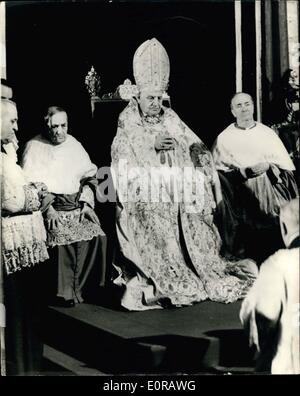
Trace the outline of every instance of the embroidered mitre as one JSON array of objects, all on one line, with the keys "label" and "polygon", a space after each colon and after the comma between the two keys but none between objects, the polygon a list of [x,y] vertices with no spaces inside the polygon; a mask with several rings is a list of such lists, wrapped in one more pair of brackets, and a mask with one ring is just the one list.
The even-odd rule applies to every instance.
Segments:
[{"label": "embroidered mitre", "polygon": [[136,83],[140,91],[148,88],[161,90],[162,91],[166,91],[169,79],[170,69],[169,57],[165,49],[157,39],[154,38],[146,41],[136,50],[133,61],[133,72]]}]

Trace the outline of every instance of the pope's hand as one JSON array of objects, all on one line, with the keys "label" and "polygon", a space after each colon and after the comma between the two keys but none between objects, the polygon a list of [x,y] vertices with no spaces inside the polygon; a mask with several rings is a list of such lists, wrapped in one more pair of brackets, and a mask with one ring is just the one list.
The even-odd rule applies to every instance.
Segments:
[{"label": "pope's hand", "polygon": [[157,135],[155,141],[155,149],[158,150],[170,150],[175,148],[175,144],[176,142],[174,138],[170,137],[163,136]]}]

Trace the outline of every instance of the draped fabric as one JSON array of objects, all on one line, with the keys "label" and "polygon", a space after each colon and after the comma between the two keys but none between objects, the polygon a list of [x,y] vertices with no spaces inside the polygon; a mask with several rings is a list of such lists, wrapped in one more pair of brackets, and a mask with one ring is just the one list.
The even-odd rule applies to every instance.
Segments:
[{"label": "draped fabric", "polygon": [[43,263],[30,268],[27,267],[13,273],[4,278],[4,291],[6,315],[5,341],[6,353],[6,374],[9,376],[41,375],[43,356],[43,339],[42,335],[43,327],[43,314],[47,311],[44,299],[44,291],[48,281],[44,276],[44,268],[47,264]]},{"label": "draped fabric", "polygon": [[263,119],[269,124],[277,123],[282,121],[283,108],[284,104],[281,97],[280,86],[282,78],[289,68],[288,43],[287,14],[287,1],[274,0],[276,1],[267,0],[262,3],[262,42],[263,56],[262,63],[263,85]]},{"label": "draped fabric", "polygon": [[22,167],[29,180],[33,182],[38,182],[43,181],[47,186],[49,191],[58,194],[73,194],[78,192],[80,188],[80,183],[81,179],[91,176],[96,176],[97,168],[91,161],[87,153],[81,144],[71,135],[67,135],[66,141],[58,145],[54,145],[40,135],[38,135],[29,141],[26,145],[22,160]]},{"label": "draped fabric", "polygon": [[[25,189],[28,185],[26,178],[23,171],[16,163],[16,156],[11,156],[1,152],[1,201],[2,217],[1,229],[2,237],[1,243],[2,247],[2,259],[7,275],[26,267],[30,267],[41,261],[45,261],[48,257],[46,246],[46,233],[42,216],[40,212],[36,210],[32,213],[31,209],[29,213],[25,213],[26,206],[30,207],[29,202],[26,202],[26,194]],[[32,191],[36,200],[38,200],[36,191]]]},{"label": "draped fabric", "polygon": [[90,240],[96,236],[104,234],[99,225],[85,218],[80,222],[80,217],[81,207],[80,202],[87,202],[93,209],[94,205],[94,194],[91,188],[97,169],[90,159],[83,147],[73,136],[67,135],[66,141],[59,145],[53,145],[40,135],[28,142],[23,155],[22,162],[23,169],[28,179],[33,182],[44,182],[52,194],[46,198],[47,203],[44,209],[52,203],[58,214],[59,222],[59,227],[52,230],[48,230],[47,237],[47,242],[49,246],[63,245],[81,241],[86,241]]},{"label": "draped fabric", "polygon": [[88,204],[91,212],[94,208],[94,192],[97,168],[91,161],[83,146],[71,135],[67,135],[66,141],[58,145],[52,145],[49,141],[39,135],[27,143],[24,153],[22,164],[27,177],[33,182],[44,182],[51,193],[43,200],[42,205],[43,211],[52,204],[58,219],[58,227],[47,230],[47,246],[54,247],[58,255],[58,283],[57,296],[77,302],[83,302],[82,291],[95,263],[99,264],[98,269],[99,283],[103,284],[106,270],[106,237],[99,224],[86,217],[81,218],[83,204]]},{"label": "draped fabric", "polygon": [[[251,205],[249,201],[256,200],[259,211],[273,217],[277,217],[281,205],[298,195],[297,194],[297,187],[292,172],[295,168],[283,144],[274,131],[261,123],[256,123],[255,127],[245,130],[239,128],[232,124],[223,131],[218,137],[213,149],[213,156],[217,169],[227,176],[230,183],[230,173],[265,162],[270,164],[270,169],[260,176],[243,180],[243,183],[236,183],[236,180],[231,180],[231,184],[238,184],[231,187],[233,191],[237,189],[244,196],[245,201],[242,205]],[[252,222],[255,223],[258,217],[253,214]],[[252,216],[248,216],[250,221]],[[251,191],[251,197],[248,195]],[[240,195],[237,200],[242,197]]]},{"label": "draped fabric", "polygon": [[23,171],[16,163],[17,158],[15,150],[5,149],[1,154],[0,160],[1,172],[1,207],[2,211],[1,228],[1,264],[4,270],[3,278],[4,282],[3,293],[3,301],[5,305],[6,320],[5,335],[6,369],[7,375],[31,375],[38,374],[41,368],[43,345],[41,339],[41,303],[43,296],[44,279],[41,278],[41,271],[45,264],[37,264],[49,258],[46,246],[46,233],[41,213],[37,209],[38,193],[34,188],[30,188]]},{"label": "draped fabric", "polygon": [[[280,250],[270,257],[262,265],[257,279],[246,298],[243,302],[240,313],[240,317],[244,326],[248,328],[250,345],[255,345],[259,353],[257,369],[261,370],[270,368],[271,374],[300,374],[299,339],[299,327],[297,323],[297,317],[299,317],[299,247],[291,249]],[[264,323],[268,323],[269,331],[265,329]],[[270,342],[272,339],[273,345]]]},{"label": "draped fabric", "polygon": [[[160,308],[170,305],[181,306],[208,299],[228,303],[241,298],[248,289],[252,281],[245,276],[241,279],[228,273],[238,273],[241,269],[238,262],[232,264],[219,256],[221,241],[213,220],[216,207],[216,199],[220,201],[220,187],[218,177],[212,161],[211,155],[197,136],[184,124],[173,110],[164,108],[160,118],[144,119],[140,112],[136,101],[132,100],[119,117],[118,131],[112,145],[112,168],[118,196],[117,211],[117,231],[121,253],[115,264],[118,274],[115,283],[126,287],[121,304],[129,310],[140,310]],[[169,184],[160,179],[155,185],[169,200],[152,201],[142,193],[144,180],[151,179],[151,169],[170,170],[177,167],[177,171],[186,168],[195,170],[191,157],[190,148],[195,142],[200,150],[192,152],[197,171],[202,174],[204,202],[175,200],[173,192],[181,177],[177,177]],[[168,134],[176,140],[176,149],[163,153],[157,152],[154,147],[155,137],[159,134]],[[126,182],[128,198],[122,189],[122,171],[124,171],[124,160],[127,168],[127,178]],[[193,187],[193,178],[186,180],[188,186]]]},{"label": "draped fabric", "polygon": [[[241,234],[241,227],[247,228],[250,233],[254,233],[250,238],[259,238],[255,231],[262,230],[279,231],[278,215],[280,207],[298,195],[297,186],[293,174],[294,166],[283,144],[274,131],[261,123],[256,123],[255,127],[246,130],[239,128],[232,124],[219,135],[213,148],[213,157],[221,178],[224,200],[226,204],[226,225],[222,228],[228,248],[233,252],[237,249],[236,242],[238,238],[241,249],[249,244],[249,237]],[[240,173],[240,169],[250,167],[262,162],[270,165],[269,170],[257,177],[245,179]],[[273,244],[276,249],[275,240]]]},{"label": "draped fabric", "polygon": [[5,148],[1,154],[1,160],[0,164],[1,170],[1,198],[2,210],[3,208],[4,204],[8,211],[14,213],[22,211],[25,205],[25,200],[24,187],[27,183],[25,175],[21,168],[17,164],[17,159],[15,149],[7,155]]},{"label": "draped fabric", "polygon": [[274,131],[268,127],[262,124],[257,122],[255,126],[246,130],[236,127],[235,124],[230,124],[218,137],[214,149],[213,154],[217,169],[227,171],[234,167],[239,168],[250,167],[258,163],[263,162],[272,163],[285,170],[293,171],[295,168],[283,144]]}]

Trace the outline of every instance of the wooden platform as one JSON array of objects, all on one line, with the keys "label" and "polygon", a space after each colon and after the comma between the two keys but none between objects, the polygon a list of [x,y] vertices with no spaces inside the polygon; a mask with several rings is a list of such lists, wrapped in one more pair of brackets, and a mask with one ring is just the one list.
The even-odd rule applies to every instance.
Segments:
[{"label": "wooden platform", "polygon": [[86,304],[80,304],[73,308],[64,308],[50,307],[46,319],[46,338],[45,357],[50,361],[70,373],[77,375],[83,375],[169,373],[251,373],[253,365],[252,354],[248,347],[248,343],[238,317],[240,306],[240,302],[226,305],[212,302],[203,302],[190,307],[140,312],[128,312],[98,305]]}]

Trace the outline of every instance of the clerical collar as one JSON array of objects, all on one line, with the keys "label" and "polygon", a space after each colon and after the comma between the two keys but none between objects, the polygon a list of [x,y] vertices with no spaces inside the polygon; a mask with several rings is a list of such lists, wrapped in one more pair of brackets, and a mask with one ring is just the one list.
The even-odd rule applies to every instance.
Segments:
[{"label": "clerical collar", "polygon": [[256,126],[256,122],[253,122],[255,123],[251,126],[246,128],[244,127],[239,126],[236,122],[234,125],[237,129],[246,130],[248,130],[254,128]]}]

